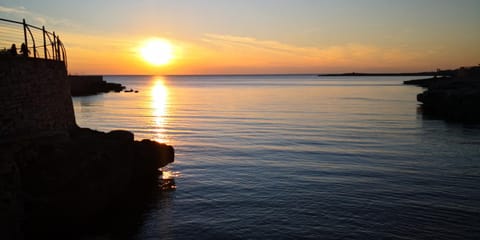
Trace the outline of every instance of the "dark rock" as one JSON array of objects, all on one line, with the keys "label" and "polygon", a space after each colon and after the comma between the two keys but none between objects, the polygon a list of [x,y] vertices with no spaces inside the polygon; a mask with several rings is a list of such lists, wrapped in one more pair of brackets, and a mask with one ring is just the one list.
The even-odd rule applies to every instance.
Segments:
[{"label": "dark rock", "polygon": [[138,90],[130,89],[126,90],[124,90],[124,92],[128,93],[135,92],[133,93],[138,93]]},{"label": "dark rock", "polygon": [[106,93],[112,91],[117,92],[121,92],[126,87],[118,83],[112,83],[104,81],[102,76],[79,76],[69,75],[68,78],[70,82],[71,90],[71,96],[84,96],[93,95],[101,93]]},{"label": "dark rock", "polygon": [[422,103],[421,109],[424,114],[435,116],[450,120],[466,122],[476,122],[480,121],[480,90],[480,67],[472,67],[468,68],[461,68],[451,72],[453,73],[453,77],[436,78],[430,79],[410,81],[404,84],[415,84],[427,88],[427,90],[417,95],[417,100]]},{"label": "dark rock", "polygon": [[422,87],[427,88],[430,86],[434,85],[439,82],[446,81],[450,79],[450,77],[433,77],[435,78],[420,79],[404,81],[403,83],[406,85],[414,85]]},{"label": "dark rock", "polygon": [[134,149],[135,157],[137,160],[142,162],[142,164],[136,164],[134,167],[134,175],[135,179],[143,181],[143,180],[147,180],[158,173],[158,169],[165,166],[170,163],[174,161],[174,151],[173,147],[165,144],[161,144],[157,142],[145,139],[139,142],[135,142]]},{"label": "dark rock", "polygon": [[114,130],[108,133],[107,132],[107,136],[118,141],[127,142],[133,142],[134,140],[134,134],[128,131],[122,130]]},{"label": "dark rock", "polygon": [[[118,130],[106,133],[83,128],[75,128],[70,131],[70,136],[51,136],[13,142],[1,145],[0,150],[2,158],[0,162],[0,185],[2,189],[0,197],[6,201],[0,201],[0,207],[2,211],[0,218],[1,227],[20,227],[20,222],[24,223],[22,227],[26,237],[49,236],[53,233],[60,235],[96,228],[100,222],[116,211],[118,207],[123,207],[125,201],[134,196],[146,186],[156,185],[159,173],[158,169],[174,161],[174,154],[173,147],[148,140],[135,141],[132,133]],[[15,216],[22,217],[24,221],[15,221]],[[5,220],[10,224],[2,225]],[[3,212],[3,208],[10,210]]]}]

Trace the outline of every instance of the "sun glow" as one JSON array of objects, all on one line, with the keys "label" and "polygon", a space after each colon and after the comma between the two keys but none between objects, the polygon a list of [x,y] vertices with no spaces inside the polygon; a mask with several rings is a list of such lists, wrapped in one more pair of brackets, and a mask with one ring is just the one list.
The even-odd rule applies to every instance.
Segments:
[{"label": "sun glow", "polygon": [[142,46],[140,50],[140,54],[143,60],[155,66],[164,65],[170,63],[173,57],[173,48],[172,44],[168,41],[163,39],[154,38],[145,42]]}]

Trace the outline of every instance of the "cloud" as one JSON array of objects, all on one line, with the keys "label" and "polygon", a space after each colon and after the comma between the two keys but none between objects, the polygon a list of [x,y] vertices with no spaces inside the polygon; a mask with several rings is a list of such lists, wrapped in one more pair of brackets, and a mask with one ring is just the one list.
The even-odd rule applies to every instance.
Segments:
[{"label": "cloud", "polygon": [[312,54],[310,53],[312,49],[308,48],[300,47],[286,44],[275,41],[267,40],[259,40],[254,38],[248,37],[244,37],[227,35],[209,34],[205,34],[205,37],[201,40],[211,44],[222,45],[225,47],[241,47],[258,50],[265,51],[273,53],[290,54],[296,55],[299,51],[307,54],[307,56]]},{"label": "cloud", "polygon": [[39,23],[39,24],[43,26],[48,24],[46,23],[48,22],[47,19],[46,19],[43,17],[37,16],[39,17],[35,17],[34,20]]},{"label": "cloud", "polygon": [[254,38],[248,37],[243,37],[227,35],[205,34],[205,36],[202,40],[206,42],[215,43],[223,42],[231,45],[232,46],[239,45],[254,48],[262,49],[266,51],[286,53],[291,53],[289,54],[296,53],[299,49],[304,51],[309,49],[307,49],[293,46],[274,41],[270,41],[260,40]]},{"label": "cloud", "polygon": [[211,56],[220,59],[230,60],[239,64],[261,64],[267,67],[295,66],[310,67],[314,69],[324,68],[335,69],[392,69],[411,66],[414,62],[425,61],[433,55],[424,49],[416,49],[399,46],[378,46],[361,43],[349,43],[345,44],[313,47],[309,47],[283,43],[278,41],[268,40],[261,40],[249,37],[214,34],[205,34],[201,40],[212,51]]},{"label": "cloud", "polygon": [[22,6],[16,7],[8,7],[0,5],[0,13],[6,14],[10,20],[20,21],[24,18],[28,24],[34,25],[39,27],[44,26],[48,29],[55,29],[59,28],[71,30],[72,29],[78,29],[79,27],[78,25],[73,23],[67,19],[58,19],[46,16],[29,10]]},{"label": "cloud", "polygon": [[26,8],[22,7],[12,8],[10,7],[0,6],[0,11],[1,13],[10,14],[28,14],[29,12],[24,9]]}]

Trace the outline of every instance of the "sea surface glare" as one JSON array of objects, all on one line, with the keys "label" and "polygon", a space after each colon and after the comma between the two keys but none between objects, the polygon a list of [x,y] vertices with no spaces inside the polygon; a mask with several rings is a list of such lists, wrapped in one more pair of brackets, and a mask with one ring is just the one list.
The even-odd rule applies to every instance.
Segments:
[{"label": "sea surface glare", "polygon": [[139,93],[111,93],[94,96],[73,98],[77,122],[81,126],[103,131],[122,129],[134,132],[137,140],[145,138],[157,140],[175,146],[177,160],[164,171],[175,177],[176,191],[158,191],[155,198],[146,207],[134,230],[128,233],[132,239],[460,239],[480,239],[480,126],[452,123],[425,116],[419,111],[416,96],[422,88],[402,85],[402,81],[413,77],[318,77],[314,75],[283,76],[106,76],[105,80],[123,84]]}]

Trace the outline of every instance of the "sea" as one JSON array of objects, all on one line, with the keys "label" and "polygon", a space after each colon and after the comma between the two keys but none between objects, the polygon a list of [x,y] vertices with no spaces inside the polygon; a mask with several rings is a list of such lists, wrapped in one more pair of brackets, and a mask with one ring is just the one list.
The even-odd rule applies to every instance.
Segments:
[{"label": "sea", "polygon": [[105,132],[118,129],[133,131],[137,140],[151,139],[174,146],[176,153],[175,162],[162,169],[164,178],[174,180],[175,188],[164,190],[159,187],[143,207],[139,218],[131,223],[132,231],[111,230],[103,236],[108,239],[363,239],[480,239],[480,125],[446,121],[423,113],[415,95],[423,91],[420,87],[402,85],[403,81],[422,77],[367,77],[320,77],[316,75],[214,75],[210,76],[105,76],[104,80],[123,84],[133,92],[110,93],[84,97],[74,97],[73,102],[78,125]]}]

